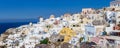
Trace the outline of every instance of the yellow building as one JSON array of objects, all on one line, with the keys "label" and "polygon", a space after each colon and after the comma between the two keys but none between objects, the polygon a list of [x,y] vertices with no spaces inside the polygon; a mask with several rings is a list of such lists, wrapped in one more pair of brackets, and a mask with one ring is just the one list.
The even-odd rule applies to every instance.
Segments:
[{"label": "yellow building", "polygon": [[86,24],[92,22],[92,20],[85,18],[83,18],[83,24]]},{"label": "yellow building", "polygon": [[76,35],[76,33],[72,30],[69,28],[66,27],[62,29],[59,34],[64,36],[64,41],[62,42],[69,42],[72,37]]}]

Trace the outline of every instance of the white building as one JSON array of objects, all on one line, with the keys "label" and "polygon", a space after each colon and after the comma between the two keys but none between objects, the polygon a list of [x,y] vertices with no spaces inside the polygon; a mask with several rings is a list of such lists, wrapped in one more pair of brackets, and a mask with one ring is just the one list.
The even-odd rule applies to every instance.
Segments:
[{"label": "white building", "polygon": [[119,24],[120,22],[120,12],[117,12],[116,15],[116,23]]},{"label": "white building", "polygon": [[120,0],[116,0],[111,2],[110,3],[110,7],[120,7]]}]

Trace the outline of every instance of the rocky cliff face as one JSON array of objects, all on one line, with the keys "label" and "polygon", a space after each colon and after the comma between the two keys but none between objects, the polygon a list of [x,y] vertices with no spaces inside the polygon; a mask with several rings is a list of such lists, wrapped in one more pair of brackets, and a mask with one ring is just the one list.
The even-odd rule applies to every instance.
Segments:
[{"label": "rocky cliff face", "polygon": [[0,41],[2,41],[7,38],[9,34],[13,34],[16,30],[15,28],[9,28],[11,29],[7,29],[4,33],[0,35]]}]

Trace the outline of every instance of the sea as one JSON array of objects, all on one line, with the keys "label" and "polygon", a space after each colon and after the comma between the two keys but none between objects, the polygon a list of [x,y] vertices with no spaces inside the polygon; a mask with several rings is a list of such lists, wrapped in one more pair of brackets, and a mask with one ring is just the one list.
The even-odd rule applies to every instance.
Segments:
[{"label": "sea", "polygon": [[[27,21],[22,21],[24,22],[0,22],[0,34],[4,33],[7,29],[11,28],[15,28],[20,26],[23,25],[27,25],[31,22]],[[32,21],[32,23],[37,23],[37,21]]]}]

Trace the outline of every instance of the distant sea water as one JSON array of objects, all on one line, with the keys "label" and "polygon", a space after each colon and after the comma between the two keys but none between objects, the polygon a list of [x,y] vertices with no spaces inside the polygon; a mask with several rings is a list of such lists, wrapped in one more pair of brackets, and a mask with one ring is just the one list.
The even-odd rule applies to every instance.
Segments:
[{"label": "distant sea water", "polygon": [[[7,29],[11,28],[15,28],[20,26],[23,25],[28,25],[29,24],[28,20],[27,22],[0,22],[0,34],[4,33]],[[35,22],[31,22],[33,23],[37,23],[37,21],[33,21]]]}]

